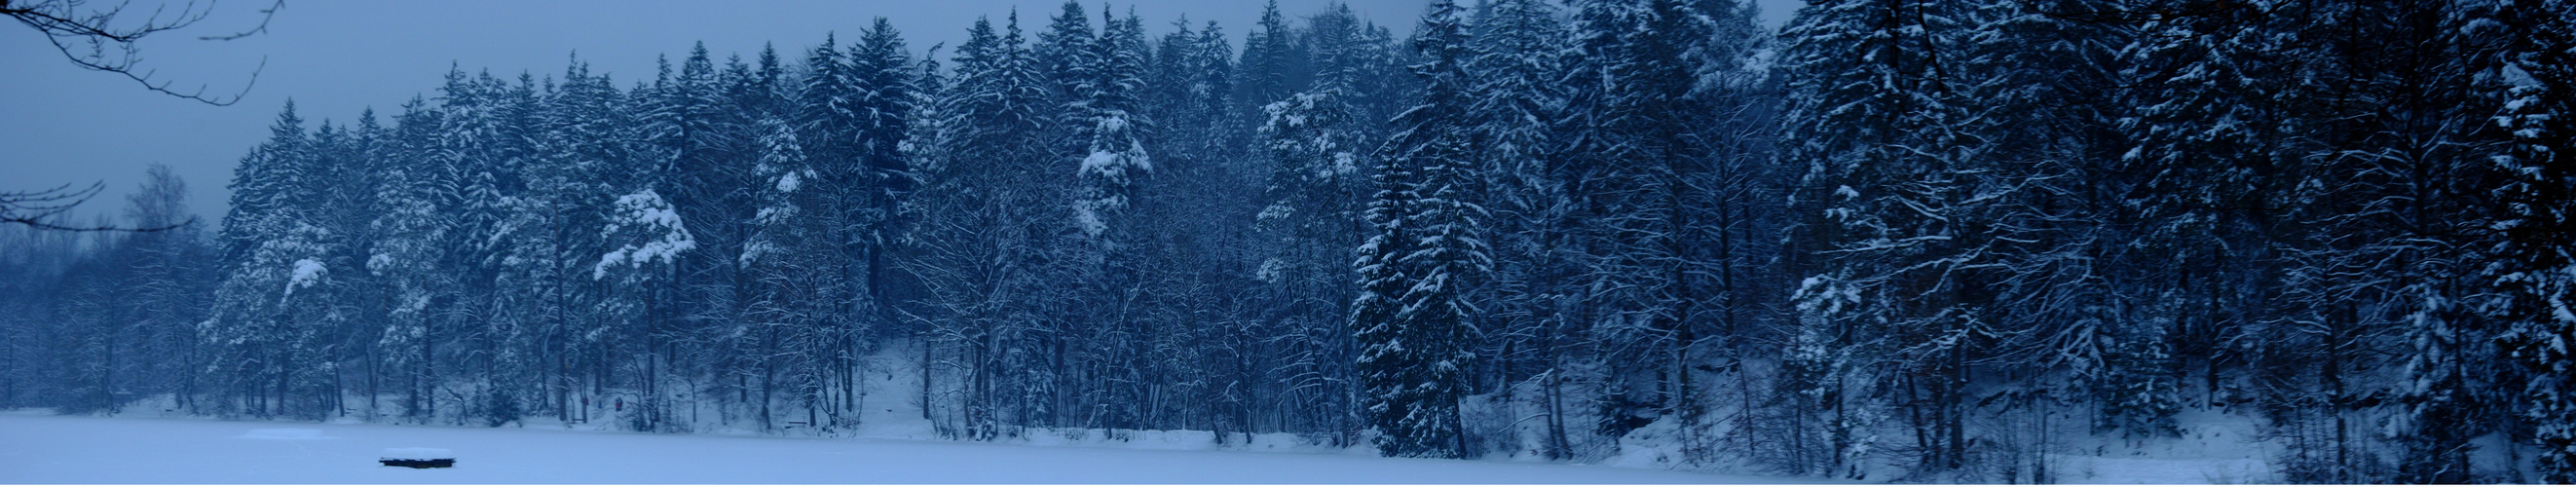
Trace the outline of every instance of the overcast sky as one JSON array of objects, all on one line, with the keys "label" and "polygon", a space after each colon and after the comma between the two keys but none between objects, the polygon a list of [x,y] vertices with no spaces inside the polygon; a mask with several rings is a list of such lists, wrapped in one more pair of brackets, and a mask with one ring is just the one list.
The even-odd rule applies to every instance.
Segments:
[{"label": "overcast sky", "polygon": [[[218,12],[192,30],[164,33],[143,42],[144,66],[185,92],[204,84],[209,94],[238,92],[259,68],[256,85],[234,106],[214,107],[150,92],[119,76],[82,70],[66,62],[40,34],[15,23],[0,26],[0,190],[2,192],[104,181],[108,192],[82,208],[86,214],[117,214],[150,163],[168,163],[190,185],[190,209],[212,220],[219,219],[229,193],[223,188],[239,158],[260,141],[284,100],[294,98],[309,130],[320,119],[352,123],[363,108],[374,107],[384,119],[415,94],[429,95],[452,64],[511,77],[523,71],[559,76],[574,53],[625,87],[653,75],[656,54],[684,55],[693,42],[704,40],[715,55],[754,55],[764,42],[774,42],[783,54],[798,52],[836,30],[846,43],[878,16],[888,17],[917,52],[941,41],[955,46],[975,17],[989,14],[997,22],[1016,5],[1025,29],[1038,30],[1062,0],[929,0],[684,2],[667,0],[567,1],[483,0],[293,2],[276,15],[265,34],[232,41],[199,41],[195,37],[237,31],[255,24],[264,0],[217,2]],[[1133,7],[1157,36],[1185,13],[1195,26],[1215,19],[1236,41],[1259,18],[1260,0],[1129,0],[1111,3],[1121,14]],[[1407,33],[1428,0],[1363,0],[1348,3],[1365,18]],[[1776,27],[1800,4],[1799,0],[1761,0],[1765,23]],[[1328,0],[1279,0],[1284,12],[1295,18],[1323,9]],[[136,0],[138,8],[154,6],[153,0]]]}]

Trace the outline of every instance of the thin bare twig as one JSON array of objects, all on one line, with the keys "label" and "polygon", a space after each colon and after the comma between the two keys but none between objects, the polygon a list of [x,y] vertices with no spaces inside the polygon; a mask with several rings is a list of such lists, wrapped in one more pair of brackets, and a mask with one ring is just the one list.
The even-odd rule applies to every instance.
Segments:
[{"label": "thin bare twig", "polygon": [[[191,1],[177,5],[175,12],[168,3],[158,6],[138,24],[122,25],[116,21],[132,5],[128,1],[100,9],[91,9],[87,0],[0,0],[0,13],[39,31],[73,64],[84,69],[120,74],[144,86],[147,90],[218,106],[227,106],[237,102],[255,85],[267,62],[264,57],[240,91],[227,96],[208,96],[206,84],[186,93],[171,89],[171,80],[155,80],[156,71],[138,68],[144,60],[137,42],[152,34],[186,28],[201,22],[215,11],[217,0]],[[274,0],[269,6],[260,10],[260,23],[248,29],[223,35],[199,36],[201,40],[229,41],[263,33],[285,0]]]},{"label": "thin bare twig", "polygon": [[104,231],[139,232],[155,232],[175,229],[196,223],[195,217],[168,225],[143,228],[119,227],[111,225],[91,226],[68,226],[55,223],[63,215],[101,193],[105,187],[102,181],[76,190],[69,183],[49,189],[36,191],[0,191],[0,224],[15,223],[42,230],[83,232]]}]

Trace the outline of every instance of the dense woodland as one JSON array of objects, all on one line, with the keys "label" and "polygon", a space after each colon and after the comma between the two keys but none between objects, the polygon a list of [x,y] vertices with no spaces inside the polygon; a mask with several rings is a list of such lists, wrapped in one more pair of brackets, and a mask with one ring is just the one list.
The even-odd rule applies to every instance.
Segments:
[{"label": "dense woodland", "polygon": [[[2576,4],[2563,0],[1815,0],[1775,33],[1735,0],[1436,0],[1405,36],[1338,8],[1296,17],[1273,6],[1256,26],[1148,22],[1131,11],[1067,2],[1058,13],[979,20],[963,44],[918,49],[884,20],[813,45],[731,57],[698,47],[627,83],[575,60],[559,74],[451,71],[441,85],[386,112],[312,123],[290,103],[236,169],[224,217],[170,231],[90,234],[0,227],[0,406],[111,414],[153,397],[193,415],[484,425],[606,417],[633,431],[849,429],[904,403],[949,438],[996,439],[1071,429],[1286,433],[1403,456],[1600,460],[1649,437],[1680,446],[1680,466],[1852,479],[2043,483],[2073,437],[2171,438],[2186,413],[2258,417],[2288,482],[2576,482],[2576,253]],[[157,169],[121,220],[147,229],[186,221],[185,184]]]}]

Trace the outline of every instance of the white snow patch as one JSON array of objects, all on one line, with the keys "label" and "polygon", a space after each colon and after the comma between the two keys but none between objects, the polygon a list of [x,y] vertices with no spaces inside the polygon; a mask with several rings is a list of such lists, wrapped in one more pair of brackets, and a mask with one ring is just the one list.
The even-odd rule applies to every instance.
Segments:
[{"label": "white snow patch", "polygon": [[1274,204],[1266,207],[1256,215],[1256,220],[1267,221],[1272,221],[1283,220],[1295,214],[1294,209],[1285,205],[1278,204]]},{"label": "white snow patch", "polygon": [[677,255],[695,248],[694,238],[685,228],[678,213],[654,191],[647,189],[635,193],[622,196],[614,202],[615,215],[603,230],[602,236],[613,239],[619,238],[623,228],[633,227],[649,240],[640,244],[626,244],[605,254],[594,267],[594,279],[604,279],[611,268],[626,265],[642,266],[657,259],[668,263],[674,261]]},{"label": "white snow patch", "polygon": [[289,428],[275,428],[271,429],[255,429],[235,437],[245,439],[276,440],[314,440],[335,439],[339,438],[326,435],[323,431],[315,429]]},{"label": "white snow patch", "polygon": [[1258,280],[1268,283],[1279,283],[1284,277],[1288,269],[1287,265],[1283,260],[1276,258],[1271,258],[1264,261],[1256,270],[1254,276]]},{"label": "white snow patch", "polygon": [[310,287],[318,283],[326,272],[326,267],[320,262],[309,258],[297,260],[293,265],[290,278],[285,291],[287,295],[291,295],[296,289]]},{"label": "white snow patch", "polygon": [[1075,224],[1086,236],[1097,237],[1107,229],[1107,223],[1100,217],[1095,207],[1099,206],[1094,200],[1079,201],[1075,206]]},{"label": "white snow patch", "polygon": [[2259,459],[2244,458],[2230,459],[2171,459],[2060,455],[2048,456],[2063,471],[2072,472],[2082,478],[2081,483],[2113,484],[2232,484],[2277,482],[2268,463]]},{"label": "white snow patch", "polygon": [[778,179],[775,187],[778,192],[785,193],[792,193],[801,188],[801,176],[799,172],[794,171],[790,171],[785,173]]},{"label": "white snow patch", "polygon": [[2122,439],[2118,435],[2071,438],[2056,451],[2045,455],[2055,480],[2067,483],[2116,484],[2230,484],[2282,482],[2278,471],[2268,460],[2276,455],[2278,446],[2261,440],[2264,429],[2255,418],[2232,413],[2188,407],[2175,416],[2182,429],[2178,437]]},{"label": "white snow patch", "polygon": [[2516,88],[2529,89],[2541,86],[2539,81],[2517,65],[2508,63],[2498,69],[2501,81]]}]

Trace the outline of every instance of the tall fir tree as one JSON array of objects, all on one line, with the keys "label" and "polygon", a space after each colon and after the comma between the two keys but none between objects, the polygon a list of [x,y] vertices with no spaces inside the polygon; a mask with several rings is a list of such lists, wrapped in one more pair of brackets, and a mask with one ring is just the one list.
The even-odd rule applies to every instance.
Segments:
[{"label": "tall fir tree", "polygon": [[2506,329],[2499,342],[2529,376],[2521,391],[2523,416],[2540,451],[2536,460],[2540,483],[2576,483],[2576,359],[2563,344],[2576,342],[2576,321],[2568,303],[2576,289],[2576,252],[2570,252],[2568,242],[2576,242],[2576,190],[2576,144],[2570,144],[2569,114],[2576,113],[2576,53],[2568,50],[2576,40],[2576,7],[2563,1],[2515,1],[2502,4],[2498,17],[2512,39],[2495,74],[2504,90],[2495,122],[2513,135],[2509,151],[2494,160],[2509,177],[2498,192],[2509,215],[2498,250],[2501,265],[2494,272],[2511,296],[2501,308]]},{"label": "tall fir tree", "polygon": [[1353,370],[1363,392],[1370,425],[1379,431],[1378,448],[1385,455],[1457,458],[1471,455],[1459,407],[1469,391],[1468,372],[1474,368],[1477,310],[1467,299],[1492,271],[1475,152],[1477,137],[1468,111],[1471,82],[1465,67],[1469,45],[1462,10],[1453,0],[1431,3],[1412,43],[1424,61],[1411,69],[1425,80],[1421,103],[1394,120],[1401,129],[1383,150],[1374,179],[1378,190],[1367,214],[1376,232],[1361,247],[1357,270],[1363,289],[1351,308],[1358,362]]}]

